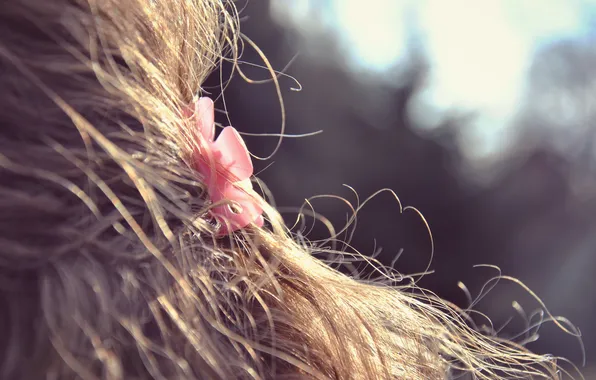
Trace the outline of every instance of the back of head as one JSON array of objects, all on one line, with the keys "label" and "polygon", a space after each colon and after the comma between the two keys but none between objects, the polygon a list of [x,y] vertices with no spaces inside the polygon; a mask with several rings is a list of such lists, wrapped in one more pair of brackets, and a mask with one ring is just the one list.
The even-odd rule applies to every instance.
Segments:
[{"label": "back of head", "polygon": [[208,217],[211,205],[204,180],[193,169],[192,156],[198,148],[185,110],[222,57],[236,58],[238,27],[234,4],[213,0],[5,0],[0,9],[0,300],[0,378],[5,379],[232,379],[236,378],[443,379],[455,367],[481,378],[532,377],[557,378],[554,362],[511,345],[481,336],[468,328],[460,312],[435,299],[418,297],[383,284],[362,284],[331,269],[290,238],[273,209],[265,210],[271,225],[269,230],[252,226],[227,237],[219,237]]},{"label": "back of head", "polygon": [[[143,378],[160,374],[169,379],[175,373],[189,373],[198,368],[209,368],[217,358],[199,354],[184,356],[191,344],[204,345],[218,333],[205,320],[196,322],[189,317],[176,327],[175,318],[164,311],[175,298],[178,315],[199,314],[199,301],[207,308],[207,295],[196,289],[197,301],[176,288],[176,271],[206,259],[208,243],[187,247],[190,264],[172,253],[183,249],[184,239],[207,229],[207,223],[196,223],[189,217],[203,207],[202,191],[184,160],[188,143],[179,130],[181,105],[190,102],[222,53],[226,38],[234,39],[234,20],[219,1],[131,1],[8,0],[0,8],[0,194],[0,297],[4,306],[1,312],[0,379],[68,378]],[[208,331],[191,338],[189,330],[195,323]],[[199,277],[212,275],[206,265]],[[218,351],[207,346],[200,352]]]}]

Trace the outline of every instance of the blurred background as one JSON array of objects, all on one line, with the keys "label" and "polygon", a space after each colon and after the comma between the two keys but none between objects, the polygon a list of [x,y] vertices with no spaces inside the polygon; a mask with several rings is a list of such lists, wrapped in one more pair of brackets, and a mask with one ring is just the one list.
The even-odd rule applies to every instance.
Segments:
[{"label": "blurred background", "polygon": [[[284,139],[281,149],[271,160],[256,163],[257,174],[270,188],[279,207],[300,207],[309,196],[335,194],[356,202],[355,194],[343,184],[353,187],[362,200],[383,188],[393,189],[404,204],[420,209],[432,231],[435,250],[430,269],[435,272],[424,277],[420,284],[464,308],[470,303],[458,283],[463,282],[474,299],[482,292],[482,286],[499,272],[477,264],[494,264],[505,274],[520,279],[543,300],[552,313],[568,318],[581,330],[587,358],[586,378],[596,378],[596,197],[596,20],[596,1],[578,0],[411,0],[253,0],[236,4],[243,9],[242,31],[259,46],[275,68],[297,79],[302,87],[289,77],[279,77],[287,115],[286,134],[323,133],[309,137]],[[361,212],[351,245],[364,254],[377,254],[380,261],[405,274],[425,271],[431,256],[431,243],[424,223],[414,211],[400,214],[398,204],[388,192],[375,197]],[[541,321],[540,304],[519,286],[503,280],[474,307],[486,313],[503,336],[514,337],[535,351],[565,356],[581,366],[582,350],[578,340],[546,322],[539,328],[526,327]],[[242,132],[280,133],[281,120],[280,104],[273,84],[248,84],[236,75],[226,92],[226,103],[232,123]],[[336,199],[313,200],[314,209],[341,227],[350,209]],[[275,147],[276,137],[246,137],[250,151],[267,157]],[[251,79],[270,79],[268,71],[245,63],[242,67]],[[257,51],[247,45],[241,58],[248,63],[264,65]],[[326,228],[316,223],[308,236],[313,239],[325,236]],[[513,301],[518,301],[525,313],[517,311]],[[526,329],[530,333],[515,337]]]}]

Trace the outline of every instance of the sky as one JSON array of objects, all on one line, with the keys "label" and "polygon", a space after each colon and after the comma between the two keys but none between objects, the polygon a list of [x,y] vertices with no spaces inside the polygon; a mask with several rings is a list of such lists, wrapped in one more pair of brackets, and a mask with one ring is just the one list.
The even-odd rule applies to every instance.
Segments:
[{"label": "sky", "polygon": [[430,131],[437,126],[445,112],[452,110],[476,112],[477,118],[461,132],[462,146],[470,159],[489,158],[502,152],[515,134],[512,121],[515,117],[523,100],[528,70],[536,53],[541,47],[561,39],[580,38],[589,32],[596,19],[596,0],[315,0],[278,0],[273,7],[285,14],[305,31],[331,31],[336,33],[347,58],[347,66],[356,73],[366,72],[381,78],[394,78],[389,73],[409,59],[412,51],[423,52],[430,65],[429,79],[411,104],[410,115],[421,131]]}]

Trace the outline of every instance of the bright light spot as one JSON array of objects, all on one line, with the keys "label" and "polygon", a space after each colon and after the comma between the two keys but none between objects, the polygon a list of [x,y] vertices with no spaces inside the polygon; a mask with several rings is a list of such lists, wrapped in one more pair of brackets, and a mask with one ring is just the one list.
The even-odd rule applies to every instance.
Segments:
[{"label": "bright light spot", "polygon": [[332,0],[339,30],[344,46],[356,64],[367,69],[382,71],[392,66],[402,57],[407,54],[407,30],[403,19],[407,3],[399,0],[369,0],[365,3],[361,0]]},{"label": "bright light spot", "polygon": [[346,55],[348,63],[358,71],[365,70],[395,82],[395,76],[384,75],[386,71],[411,58],[413,42],[425,53],[430,66],[429,77],[425,87],[418,93],[412,106],[412,116],[420,127],[427,130],[435,128],[444,112],[452,110],[473,112],[477,116],[474,122],[461,131],[462,146],[470,159],[483,158],[502,152],[515,133],[510,122],[519,110],[526,84],[526,74],[535,52],[542,45],[561,38],[581,35],[588,31],[596,10],[596,0],[413,0],[285,0],[272,3],[301,4],[302,8],[295,16],[296,24],[302,29],[308,29],[313,19],[309,14],[314,9],[324,9],[329,28],[334,30]]},{"label": "bright light spot", "polygon": [[[525,78],[535,50],[541,44],[562,36],[579,33],[585,25],[582,21],[582,8],[555,0],[529,0],[522,2],[511,0],[486,0],[479,2],[464,0],[453,0],[448,2],[428,0],[420,3],[419,14],[421,21],[421,28],[425,33],[424,43],[431,66],[428,88],[418,95],[419,109],[434,110],[437,114],[452,109],[474,112],[477,118],[461,131],[462,148],[471,159],[490,157],[502,151],[514,136],[510,123],[518,110],[526,83]],[[417,120],[423,128],[434,128],[437,124],[427,123],[428,116],[418,112]]]}]

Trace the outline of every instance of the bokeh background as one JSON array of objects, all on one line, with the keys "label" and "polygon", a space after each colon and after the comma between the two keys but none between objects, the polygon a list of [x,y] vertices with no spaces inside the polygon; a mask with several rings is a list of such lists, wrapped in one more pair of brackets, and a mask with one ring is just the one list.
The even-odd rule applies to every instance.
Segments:
[{"label": "bokeh background", "polygon": [[[465,308],[469,300],[457,283],[463,282],[474,299],[497,271],[477,264],[494,264],[506,275],[518,278],[537,294],[553,314],[566,317],[581,330],[587,360],[585,377],[596,378],[596,184],[596,2],[579,0],[415,0],[253,0],[236,4],[243,9],[242,31],[258,45],[275,69],[282,70],[299,81],[302,91],[291,77],[279,77],[287,115],[287,134],[323,133],[308,137],[284,139],[281,149],[271,160],[256,163],[259,177],[269,186],[279,207],[299,208],[306,198],[323,194],[339,195],[356,202],[355,194],[342,184],[355,188],[361,200],[386,187],[394,190],[404,204],[421,210],[433,233],[435,250],[430,269],[435,272],[424,277],[420,284]],[[378,253],[379,260],[403,273],[424,272],[430,259],[431,246],[426,226],[413,211],[400,214],[398,204],[388,192],[375,197],[361,212],[351,244],[363,254]],[[280,133],[281,111],[273,84],[248,84],[236,75],[227,89],[225,99],[231,122],[242,132]],[[474,306],[489,316],[503,336],[514,336],[540,320],[540,304],[521,287],[503,280]],[[517,338],[538,352],[563,355],[582,365],[582,349],[577,339],[560,331],[551,323],[546,323]],[[349,210],[342,202],[331,199],[313,200],[314,209],[338,226],[344,225]],[[276,137],[247,137],[247,145],[256,155],[267,156],[275,148]],[[242,68],[253,80],[271,78],[266,69],[243,63]],[[256,50],[247,45],[241,59],[251,64],[264,65]],[[315,223],[309,238],[325,237],[324,225]],[[527,317],[515,309],[514,300],[521,305]]]}]

